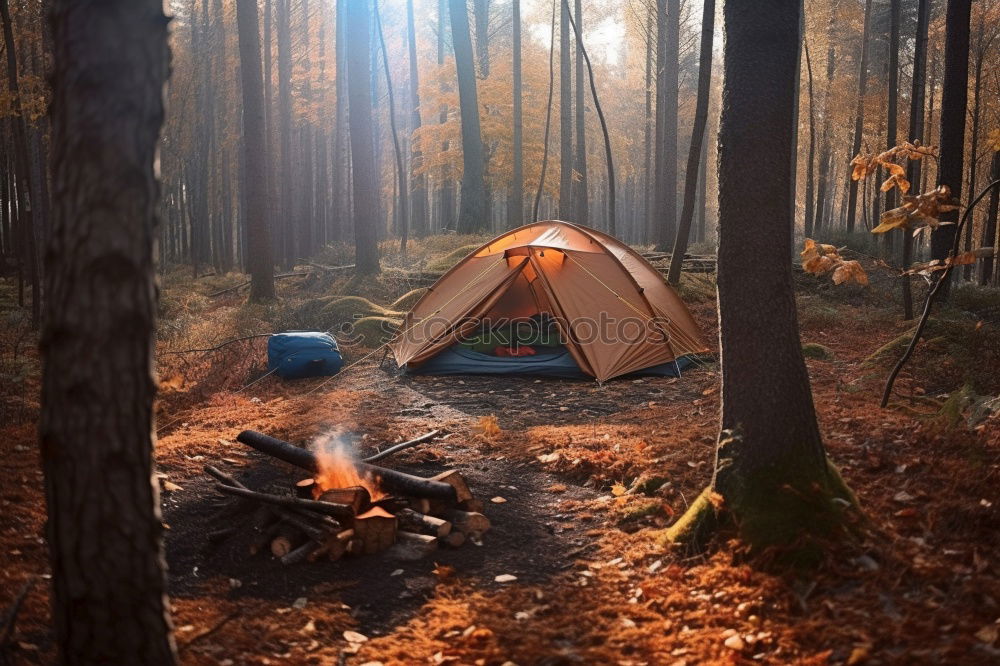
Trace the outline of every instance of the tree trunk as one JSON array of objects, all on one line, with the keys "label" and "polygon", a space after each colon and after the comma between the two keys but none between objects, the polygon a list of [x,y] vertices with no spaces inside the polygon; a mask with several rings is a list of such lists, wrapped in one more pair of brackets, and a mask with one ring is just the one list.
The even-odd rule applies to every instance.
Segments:
[{"label": "tree trunk", "polygon": [[[927,51],[929,16],[929,0],[918,0],[918,9],[912,82],[909,129],[908,134],[909,141],[924,141],[924,117]],[[904,320],[908,321],[913,319],[913,302],[910,276],[904,276],[902,282],[902,293]],[[922,160],[909,160],[907,167],[907,178],[911,183],[911,188],[918,188],[921,178]],[[903,234],[901,264],[905,271],[912,263],[913,249],[913,240],[909,234]]]},{"label": "tree trunk", "polygon": [[653,30],[655,13],[653,7],[647,7],[645,67],[645,93],[643,185],[642,191],[643,199],[643,216],[641,229],[634,241],[644,243],[649,240],[648,233],[652,223],[652,215],[654,208],[654,199],[653,195],[655,179],[652,139],[653,113]]},{"label": "tree trunk", "polygon": [[[993,187],[990,196],[987,214],[984,226],[984,234],[983,245],[997,247],[1000,243],[997,234],[998,204],[1000,204],[1000,188]],[[994,281],[994,258],[991,254],[983,259],[980,276],[980,284],[985,286]],[[994,151],[991,169],[991,180],[1000,179],[1000,151]]]},{"label": "tree trunk", "polygon": [[473,5],[475,28],[475,39],[476,59],[479,70],[479,76],[484,79],[488,78],[490,70],[489,55],[489,0],[473,0]]},{"label": "tree trunk", "polygon": [[654,239],[658,250],[664,251],[670,248],[674,241],[677,223],[677,179],[678,88],[679,84],[679,22],[680,4],[679,0],[666,0],[665,5],[666,10],[663,45],[665,49],[663,60],[663,101],[662,174],[659,190],[662,200],[657,211],[658,222],[655,226]]},{"label": "tree trunk", "polygon": [[512,118],[513,148],[513,164],[510,200],[508,210],[508,229],[518,228],[524,224],[524,187],[523,164],[523,128],[522,80],[521,25],[520,0],[513,0],[512,4],[513,14],[513,43],[512,47],[513,55],[512,73],[513,83],[513,114]]},{"label": "tree trunk", "polygon": [[[886,148],[890,149],[896,146],[898,139],[898,130],[899,64],[900,18],[901,0],[890,0],[890,33],[888,75],[888,105],[886,117]],[[896,189],[886,191],[884,198],[884,210],[891,210],[897,206]],[[895,236],[894,234],[883,234],[887,259],[891,259]],[[879,225],[879,217],[875,217],[872,224]]]},{"label": "tree trunk", "polygon": [[449,0],[449,5],[459,91],[463,157],[463,169],[460,210],[457,228],[460,233],[472,233],[487,229],[489,222],[486,216],[487,204],[484,174],[484,153],[480,125],[478,97],[466,0]]},{"label": "tree trunk", "polygon": [[[972,115],[970,146],[969,182],[969,197],[976,197],[977,175],[977,163],[980,127],[982,92],[982,74],[984,58],[986,54],[977,49],[975,56],[975,68],[973,88],[974,99]],[[973,232],[975,225],[975,212],[973,212],[965,228],[964,251],[969,253],[973,248]],[[963,280],[971,281],[974,267],[973,263],[963,266]],[[979,39],[981,42],[983,35],[983,26],[979,25]]]},{"label": "tree trunk", "polygon": [[[421,237],[427,234],[428,226],[426,175],[415,173],[416,169],[422,167],[422,154],[418,147],[411,150],[411,177],[412,187],[410,195],[411,199],[411,224],[414,234]],[[407,31],[409,70],[411,137],[421,128],[419,82],[414,17],[413,0],[407,0]]]},{"label": "tree trunk", "polygon": [[[952,196],[961,200],[962,188],[968,89],[968,72],[971,0],[948,0],[946,19],[944,81],[943,83],[940,128],[940,154],[937,184],[951,187]],[[956,233],[956,224],[946,224],[939,227],[931,233],[931,259],[945,260],[952,251]],[[941,221],[957,223],[959,211],[952,211],[942,214]],[[940,297],[948,298],[949,283],[942,285]]]},{"label": "tree trunk", "polygon": [[806,164],[806,183],[804,229],[805,237],[812,238],[814,231],[814,221],[815,217],[814,196],[815,182],[814,178],[815,170],[815,149],[816,145],[815,116],[815,104],[813,74],[809,49],[807,40],[804,44],[804,51],[807,68],[807,86],[809,114],[809,146]]},{"label": "tree trunk", "polygon": [[[443,171],[440,193],[438,229],[455,230],[455,185],[452,179],[448,178],[447,173]],[[446,41],[445,37],[449,22],[447,16],[448,0],[438,0],[438,28],[437,51],[437,63],[439,68],[444,64],[446,52]],[[448,108],[446,104],[442,104],[439,113],[439,124],[445,125],[448,120]],[[448,93],[448,87],[442,77],[441,86],[441,94]],[[450,149],[449,141],[443,141],[441,148],[443,153]]]},{"label": "tree trunk", "polygon": [[830,223],[831,216],[827,214],[828,204],[832,204],[830,193],[831,184],[829,175],[832,161],[832,122],[833,110],[832,95],[835,71],[835,37],[834,33],[839,2],[831,2],[827,36],[828,43],[827,54],[826,85],[824,93],[823,110],[822,143],[819,160],[816,205],[814,211],[814,234],[819,235],[820,230]]},{"label": "tree trunk", "polygon": [[[667,534],[675,540],[695,537],[714,512],[709,491],[717,492],[741,537],[754,548],[795,544],[798,553],[812,554],[803,537],[818,533],[827,538],[839,526],[841,515],[830,495],[847,492],[828,464],[818,428],[796,320],[790,257],[792,253],[792,193],[788,185],[794,163],[792,157],[800,0],[767,0],[753,3],[725,2],[725,75],[719,143],[719,255],[718,278],[722,380],[722,427],[713,484]],[[747,179],[746,155],[759,156],[758,168],[767,178]],[[753,390],[763,384],[768,391]]]},{"label": "tree trunk", "polygon": [[573,153],[572,140],[571,57],[569,15],[569,6],[560,0],[560,6],[560,98],[560,166],[559,217],[566,221],[575,222],[574,217],[572,190]]},{"label": "tree trunk", "polygon": [[348,106],[349,126],[352,158],[351,162],[354,202],[355,272],[360,275],[376,274],[380,272],[377,238],[378,210],[378,190],[372,130],[371,65],[372,6],[370,0],[347,0],[346,5],[346,33],[351,36],[353,47],[347,50]]},{"label": "tree trunk", "polygon": [[[864,22],[862,36],[862,53],[859,69],[857,94],[851,158],[859,154],[861,150],[864,122],[864,105],[867,89],[869,51],[872,5],[872,0],[866,0]],[[847,209],[846,228],[849,234],[855,229],[858,188],[858,182],[850,178],[850,169],[848,170],[849,190]]]},{"label": "tree trunk", "polygon": [[264,122],[259,24],[256,4],[249,0],[238,0],[237,5],[237,16],[243,109],[243,138],[246,148],[246,183],[248,203],[246,214],[247,240],[247,263],[251,276],[250,301],[260,301],[275,298],[270,232],[266,212],[269,208],[266,172],[268,160]]},{"label": "tree trunk", "polygon": [[698,182],[699,165],[707,123],[713,53],[715,0],[703,0],[703,9],[700,47],[696,106],[686,171],[683,207],[674,245],[668,275],[668,281],[675,285],[679,283],[684,254],[687,250],[688,240],[694,214]]},{"label": "tree trunk", "polygon": [[549,143],[553,105],[555,73],[554,68],[556,2],[553,1],[550,29],[549,72],[548,97],[546,107],[546,116],[542,143],[543,152],[539,182],[533,204],[531,222],[539,221],[539,208],[544,188],[549,158]]},{"label": "tree trunk", "polygon": [[279,262],[283,270],[289,270],[294,262],[296,255],[295,201],[293,195],[292,131],[291,90],[292,68],[291,39],[291,0],[276,0],[277,10],[277,24],[276,28],[278,59],[278,128],[280,151],[280,178],[278,178],[279,196],[278,234]]},{"label": "tree trunk", "polygon": [[584,62],[582,51],[582,32],[583,28],[581,0],[575,0],[574,19],[576,23],[575,84],[575,117],[576,139],[574,150],[575,157],[574,162],[573,194],[575,201],[575,223],[585,225],[589,224],[589,202],[586,145],[585,100]]},{"label": "tree trunk", "polygon": [[24,112],[21,101],[15,43],[8,0],[0,0],[0,17],[3,23],[3,28],[7,70],[7,85],[17,117],[12,119],[15,185],[16,191],[17,224],[20,250],[19,254],[21,265],[27,267],[27,278],[31,284],[32,304],[31,322],[33,329],[39,325],[41,306],[40,280],[36,242],[36,233],[32,203],[30,199],[31,184],[28,136]]},{"label": "tree trunk", "polygon": [[157,224],[157,143],[164,114],[163,91],[168,72],[167,23],[160,0],[111,0],[96,5],[65,0],[54,0],[50,7],[54,38],[52,118],[54,229],[48,253],[46,318],[40,345],[43,354],[42,411],[39,430],[48,512],[47,536],[51,554],[54,626],[61,664],[123,663],[172,664],[175,658],[166,592],[157,482],[152,477],[155,324],[156,296],[153,250]]}]

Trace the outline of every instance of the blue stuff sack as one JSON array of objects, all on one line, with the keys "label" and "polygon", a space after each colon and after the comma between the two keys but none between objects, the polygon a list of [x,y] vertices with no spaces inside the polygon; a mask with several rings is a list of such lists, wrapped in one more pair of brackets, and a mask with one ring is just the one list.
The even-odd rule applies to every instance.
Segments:
[{"label": "blue stuff sack", "polygon": [[268,342],[268,368],[284,379],[297,379],[311,377],[336,375],[344,363],[336,341],[330,334],[317,332],[289,332],[270,335]]}]

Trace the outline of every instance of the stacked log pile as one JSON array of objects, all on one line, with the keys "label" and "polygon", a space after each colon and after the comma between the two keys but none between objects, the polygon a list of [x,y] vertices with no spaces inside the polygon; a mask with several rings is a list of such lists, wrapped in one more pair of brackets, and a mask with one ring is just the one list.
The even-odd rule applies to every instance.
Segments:
[{"label": "stacked log pile", "polygon": [[482,513],[483,503],[475,498],[459,471],[449,470],[429,479],[361,462],[352,463],[358,473],[377,485],[377,500],[372,499],[373,490],[362,486],[323,488],[320,463],[312,452],[254,431],[244,431],[237,440],[267,454],[313,473],[312,477],[289,483],[286,492],[263,492],[249,488],[231,476],[210,465],[205,466],[204,471],[216,480],[216,491],[232,500],[227,517],[235,515],[249,516],[249,525],[229,525],[208,535],[214,542],[249,528],[255,532],[250,554],[268,551],[286,565],[308,561],[337,560],[347,555],[368,555],[385,551],[400,559],[413,560],[427,556],[440,547],[460,547],[467,539],[479,543],[483,533],[490,529],[490,521]]}]

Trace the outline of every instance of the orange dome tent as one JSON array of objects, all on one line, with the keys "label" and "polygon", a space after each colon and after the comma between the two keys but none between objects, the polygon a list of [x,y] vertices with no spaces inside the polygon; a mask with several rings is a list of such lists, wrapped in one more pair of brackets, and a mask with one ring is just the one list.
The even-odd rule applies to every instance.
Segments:
[{"label": "orange dome tent", "polygon": [[445,273],[405,316],[401,331],[389,345],[399,366],[414,371],[483,326],[483,322],[516,321],[544,314],[557,322],[560,338],[581,372],[600,381],[673,362],[685,356],[709,351],[698,328],[682,300],[655,269],[635,251],[609,235],[584,227],[560,221],[541,221],[505,233],[477,249]]}]

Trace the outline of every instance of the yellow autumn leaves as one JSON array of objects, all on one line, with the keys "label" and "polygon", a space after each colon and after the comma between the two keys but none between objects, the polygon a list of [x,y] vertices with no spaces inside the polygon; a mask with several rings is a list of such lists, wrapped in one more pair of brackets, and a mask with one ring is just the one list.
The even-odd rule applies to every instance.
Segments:
[{"label": "yellow autumn leaves", "polygon": [[806,272],[817,275],[821,275],[832,271],[832,280],[837,285],[853,282],[863,285],[867,285],[869,281],[866,273],[858,261],[852,260],[845,260],[839,253],[839,249],[832,245],[817,243],[812,239],[806,238],[804,244],[804,250],[800,253],[802,260],[802,267]]}]

